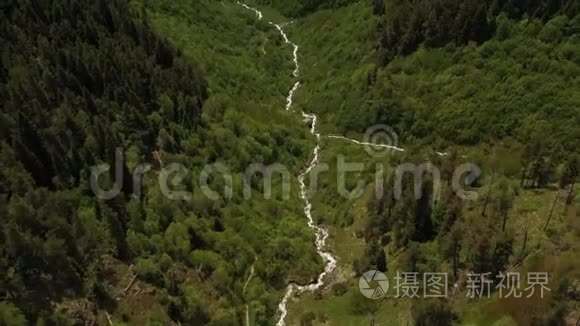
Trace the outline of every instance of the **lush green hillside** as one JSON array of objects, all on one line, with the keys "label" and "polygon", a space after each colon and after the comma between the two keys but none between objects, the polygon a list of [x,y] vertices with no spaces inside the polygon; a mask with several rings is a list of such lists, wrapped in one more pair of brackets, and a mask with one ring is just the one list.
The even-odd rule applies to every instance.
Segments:
[{"label": "lush green hillside", "polygon": [[[115,147],[131,143],[142,156],[151,151],[163,130],[178,142],[201,125],[201,108],[207,97],[207,84],[197,69],[164,40],[155,36],[149,28],[140,21],[131,18],[126,3],[118,1],[109,4],[99,3],[81,8],[87,4],[31,1],[15,4],[2,10],[2,66],[0,70],[2,102],[2,158],[12,157],[21,163],[31,179],[24,176],[17,177],[10,171],[2,171],[15,176],[11,183],[4,185],[2,191],[20,194],[30,186],[60,189],[79,185],[87,175],[79,172],[97,161],[113,157]],[[162,97],[176,104],[171,111],[160,112],[158,103]],[[166,148],[174,152],[181,148]]]},{"label": "lush green hillside", "polygon": [[[51,302],[65,298],[100,294],[104,280],[96,277],[100,271],[100,259],[106,255],[114,255],[122,260],[131,256],[125,233],[127,226],[127,210],[123,196],[131,192],[131,181],[127,164],[122,165],[126,178],[121,180],[124,192],[116,201],[100,202],[88,191],[90,167],[102,161],[113,162],[116,147],[131,146],[133,155],[143,162],[148,160],[155,145],[166,135],[179,142],[201,128],[201,110],[207,96],[207,83],[191,62],[186,61],[168,42],[156,36],[146,24],[130,16],[128,6],[123,1],[99,2],[21,1],[5,3],[1,13],[2,64],[0,68],[1,123],[0,176],[0,209],[3,220],[0,241],[1,297],[17,306],[31,323],[40,320],[59,324],[51,315]],[[161,111],[159,101],[163,98],[175,103],[171,110]],[[178,151],[182,148],[177,145],[166,150]]]},{"label": "lush green hillside", "polygon": [[[107,324],[108,314],[115,323],[139,324],[180,322],[186,324],[238,325],[244,317],[246,303],[251,307],[253,320],[260,324],[271,324],[279,297],[289,279],[308,283],[320,269],[311,234],[304,221],[294,182],[290,200],[283,199],[275,178],[273,199],[264,199],[259,175],[252,179],[254,196],[250,199],[243,198],[244,169],[251,163],[284,163],[291,175],[298,173],[313,143],[300,119],[283,110],[286,93],[291,85],[291,54],[275,31],[235,4],[210,1],[130,3],[123,2],[12,2],[2,9],[2,66],[0,70],[2,157],[0,212],[5,219],[1,231],[0,323],[12,325],[35,322],[62,325],[79,322]],[[113,164],[117,146],[124,150],[122,193],[110,200],[97,199],[89,187],[90,168],[97,163]],[[176,188],[193,192],[186,200],[171,200],[159,189],[159,167],[182,163],[190,174]],[[223,190],[225,178],[211,177],[209,186],[220,193],[218,200],[210,200],[201,192],[199,175],[206,164],[222,162],[234,178],[231,198]],[[144,176],[142,194],[133,197],[132,174],[138,164],[149,163],[154,169]],[[245,287],[252,266],[256,274]],[[104,181],[104,189],[110,189],[110,183]]]},{"label": "lush green hillside", "polygon": [[464,1],[431,0],[427,1],[391,1],[375,0],[373,8],[373,13],[382,17],[379,27],[380,37],[380,43],[383,49],[381,59],[388,62],[394,55],[401,54],[406,55],[412,53],[422,44],[428,47],[440,47],[450,43],[460,47],[471,41],[480,43],[493,37],[499,27],[497,19],[498,15],[505,15],[511,19],[534,18],[545,22],[557,15],[564,15],[569,18],[573,18],[580,13],[580,4],[573,0],[555,2],[548,0],[522,1],[495,1],[491,0],[481,1],[470,0]]},{"label": "lush green hillside", "polygon": [[333,11],[322,11],[309,16],[296,26],[292,34],[303,45],[304,80],[307,87],[298,94],[300,103],[310,111],[320,112],[328,131],[340,133],[361,133],[370,125],[382,123],[392,126],[406,143],[430,144],[440,147],[452,144],[469,145],[512,137],[522,142],[531,142],[540,137],[546,147],[561,153],[560,146],[566,154],[578,148],[580,107],[578,73],[580,69],[578,31],[579,17],[556,16],[545,23],[535,19],[516,21],[502,15],[498,16],[498,33],[490,40],[480,45],[472,44],[458,47],[451,44],[441,48],[423,47],[408,56],[396,57],[387,66],[381,67],[381,50],[375,47],[377,18],[373,18],[371,7],[362,3]]},{"label": "lush green hillside", "polygon": [[283,14],[289,17],[303,16],[320,9],[338,8],[355,2],[358,0],[254,0],[253,3],[264,6],[275,8]]},{"label": "lush green hillside", "polygon": [[[580,228],[575,187],[580,168],[580,21],[578,1],[505,1],[257,0],[248,2],[264,10],[264,20],[232,1],[199,0],[87,1],[0,0],[0,217],[0,325],[273,325],[283,292],[289,282],[311,283],[323,268],[292,176],[288,199],[282,191],[283,177],[273,177],[272,198],[264,198],[263,176],[243,174],[250,164],[282,164],[293,177],[302,170],[316,142],[299,114],[284,110],[287,93],[294,82],[291,48],[270,23],[294,21],[284,27],[292,41],[299,45],[300,83],[293,108],[317,114],[322,139],[321,160],[331,171],[322,174],[312,200],[316,220],[331,229],[330,250],[337,255],[340,265],[320,291],[291,299],[288,325],[410,324],[423,325],[560,325],[572,319],[578,294]],[[552,291],[547,299],[511,300],[467,300],[460,285],[449,299],[437,301],[396,300],[370,301],[360,295],[357,281],[364,271],[377,268],[394,277],[398,271],[447,271],[455,282],[465,280],[467,272],[549,271]],[[384,197],[374,197],[376,163],[391,173],[399,163],[420,164],[429,161],[442,170],[442,195],[435,193],[435,177],[426,177],[418,186],[424,196],[415,199],[413,177],[407,174],[400,183],[401,197],[394,194],[395,179],[386,177]],[[326,135],[340,134],[359,139],[370,125],[391,125],[406,152],[371,158],[360,146]],[[97,196],[90,185],[92,168],[103,163],[114,165],[117,147],[124,153],[120,179],[112,167],[98,183],[108,190],[119,180],[120,192],[110,200]],[[466,162],[476,163],[484,173],[466,183],[466,189],[478,194],[478,200],[461,201],[452,186],[454,168]],[[365,164],[362,172],[349,174],[344,185],[350,189],[365,180],[362,195],[351,199],[338,195],[337,158]],[[205,180],[216,195],[209,198],[199,175],[209,166],[227,171],[226,176],[215,173]],[[166,176],[174,166],[183,166],[187,174]],[[132,175],[146,164],[151,168],[143,177]],[[253,190],[250,199],[242,190],[247,183]]]},{"label": "lush green hillside", "polygon": [[[290,320],[294,323],[345,325],[377,324],[464,325],[535,325],[560,324],[575,318],[574,295],[564,288],[578,276],[580,261],[572,257],[578,238],[577,214],[573,207],[578,204],[572,184],[578,179],[578,162],[580,106],[578,20],[575,3],[563,3],[567,15],[558,15],[559,11],[526,19],[509,11],[499,10],[488,35],[474,42],[455,42],[455,36],[437,45],[418,40],[415,48],[400,52],[395,49],[386,61],[382,40],[385,24],[393,23],[393,12],[379,16],[370,3],[361,2],[335,10],[322,10],[306,17],[291,27],[290,36],[301,48],[303,86],[297,95],[298,105],[319,114],[325,133],[345,134],[359,140],[367,127],[377,124],[390,124],[398,134],[399,145],[407,148],[407,154],[392,154],[388,159],[372,158],[356,146],[329,139],[323,144],[322,160],[331,166],[330,174],[322,178],[315,200],[315,208],[323,223],[333,226],[333,245],[342,267],[333,280],[332,291],[305,296],[294,304]],[[421,300],[399,300],[389,297],[379,303],[366,301],[358,292],[358,279],[364,271],[374,268],[385,269],[393,281],[397,271],[443,271],[452,274],[450,282],[463,281],[468,271],[499,272],[515,266],[518,272],[545,271],[552,277],[553,295],[545,299],[501,300],[496,292],[490,300],[465,300],[466,288],[460,288],[444,303]],[[386,179],[386,196],[378,200],[374,197],[376,161],[392,168],[402,163],[431,161],[443,173],[442,197],[435,200],[432,193],[434,181],[428,176],[420,186],[424,192],[420,200],[413,199],[411,180],[402,179],[403,197],[394,199],[392,179]],[[354,189],[358,177],[367,182],[363,197],[350,200],[336,196],[336,158],[341,155],[351,162],[365,162],[365,171],[351,175],[345,184]],[[451,188],[450,172],[464,162],[473,162],[482,168],[483,175],[470,186],[480,197],[475,201],[458,200]],[[400,10],[398,19],[413,23],[414,10]],[[449,12],[425,11],[436,18],[446,20],[447,14],[458,15],[450,6]],[[441,157],[432,153],[447,147],[449,155]],[[393,7],[404,2],[388,2]],[[561,252],[562,257],[554,257],[553,252]]]}]

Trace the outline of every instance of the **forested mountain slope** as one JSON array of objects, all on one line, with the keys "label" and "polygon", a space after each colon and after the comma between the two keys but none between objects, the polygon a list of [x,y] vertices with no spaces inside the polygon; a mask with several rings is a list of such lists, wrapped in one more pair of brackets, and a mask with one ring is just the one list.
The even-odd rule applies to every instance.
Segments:
[{"label": "forested mountain slope", "polygon": [[[308,50],[304,50],[305,84],[312,86],[298,93],[298,102],[310,110],[321,113],[329,131],[339,133],[361,133],[371,124],[382,123],[392,126],[406,142],[428,144],[438,147],[452,144],[469,145],[512,137],[523,143],[531,143],[541,138],[543,147],[555,149],[562,146],[567,152],[578,148],[578,122],[579,116],[578,81],[580,44],[578,40],[579,16],[574,16],[576,2],[560,7],[566,14],[548,17],[512,20],[503,11],[493,18],[494,28],[489,40],[482,43],[455,44],[453,37],[439,44],[418,41],[408,55],[397,54],[396,45],[386,50],[394,51],[388,62],[384,60],[385,51],[383,42],[385,23],[393,24],[391,13],[385,12],[384,16],[372,14],[372,7],[361,2],[351,6],[332,11],[321,11],[307,17],[295,27],[294,34]],[[404,21],[409,21],[416,13],[411,10],[403,10],[398,13]],[[433,16],[446,20],[444,12]],[[401,38],[405,31],[396,34]],[[321,32],[312,33],[313,28]]]},{"label": "forested mountain slope", "polygon": [[326,9],[335,8],[354,3],[358,0],[256,0],[255,2],[260,5],[275,8],[285,15],[290,17],[303,16],[320,9]]},{"label": "forested mountain slope", "polygon": [[450,1],[444,0],[428,1],[414,1],[400,0],[394,1],[374,0],[373,5],[373,14],[383,16],[380,23],[380,42],[384,52],[382,60],[390,60],[394,55],[401,54],[406,55],[412,53],[422,44],[428,47],[440,47],[450,43],[459,46],[464,45],[471,41],[480,43],[493,37],[498,27],[497,16],[504,15],[511,19],[537,19],[544,23],[556,15],[561,15],[571,19],[580,13],[580,4],[575,0],[559,1],[544,0],[524,1],[506,1],[484,0]]},{"label": "forested mountain slope", "polygon": [[[195,130],[201,121],[201,108],[208,95],[204,78],[166,41],[154,35],[146,23],[130,18],[128,6],[124,1],[96,2],[19,1],[5,7],[2,12],[2,66],[0,70],[2,102],[2,122],[3,158],[13,157],[22,164],[27,173],[32,179],[30,185],[58,189],[79,185],[85,176],[78,172],[101,159],[111,158],[115,148],[131,142],[142,155],[153,149],[162,128],[179,140]],[[6,189],[21,194],[27,187],[26,176],[17,177],[9,171],[15,179],[13,183],[4,185]],[[172,111],[158,113],[160,96],[177,104]]]},{"label": "forested mountain slope", "polygon": [[[303,86],[297,93],[297,105],[319,114],[324,134],[344,135],[359,141],[367,128],[378,125],[391,126],[404,153],[370,156],[354,141],[337,142],[327,137],[321,152],[322,162],[330,165],[330,177],[322,176],[314,201],[315,213],[331,228],[331,239],[341,267],[331,291],[301,297],[290,309],[289,323],[346,325],[377,324],[450,325],[561,325],[577,321],[577,280],[580,274],[580,262],[575,256],[579,236],[577,182],[579,174],[580,106],[580,56],[578,2],[518,2],[493,9],[500,2],[464,1],[449,3],[434,1],[362,1],[332,10],[319,10],[299,20],[289,28],[289,35],[301,45]],[[450,295],[440,300],[396,298],[393,287],[382,300],[366,300],[358,290],[359,278],[367,270],[385,271],[390,281],[408,271],[418,272],[419,277],[434,271],[448,273]],[[466,275],[472,271],[496,274],[507,270],[520,273],[523,283],[527,272],[545,272],[550,276],[551,296],[507,300],[493,289],[489,298],[466,299]],[[351,162],[364,162],[365,169],[345,181],[354,190],[364,179],[362,195],[347,199],[337,197],[334,190],[340,186],[334,176],[338,169],[336,157],[343,155]],[[478,197],[466,200],[457,196],[451,177],[465,162],[481,168],[481,175],[468,182],[468,189]],[[385,194],[377,198],[376,163],[388,170],[379,187]],[[411,165],[418,175],[405,174],[398,180],[394,172]],[[399,24],[393,38],[386,42],[388,31]],[[476,19],[481,13],[476,8],[483,8],[484,24]],[[420,169],[432,166],[438,173]],[[480,35],[479,27],[490,28]],[[419,187],[422,196],[412,194]]]},{"label": "forested mountain slope", "polygon": [[[481,324],[561,325],[576,304],[569,289],[579,277],[577,220],[562,216],[574,206],[580,143],[580,50],[578,1],[506,1],[250,0],[266,13],[263,20],[233,0],[111,0],[9,0],[0,2],[0,217],[0,325],[171,325],[272,325],[277,317],[278,305],[289,283],[312,284],[324,268],[306,220],[295,177],[306,163],[328,163],[331,171],[320,178],[320,191],[311,195],[315,220],[331,227],[332,250],[342,266],[326,278],[322,291],[290,299],[288,323],[358,325],[374,320],[393,323],[415,321],[420,325],[464,323]],[[554,275],[553,295],[546,301],[468,302],[457,299],[409,304],[368,302],[358,292],[358,276],[373,267],[393,274],[400,270],[445,271],[460,279],[468,270],[498,272],[518,265],[525,271],[543,268]],[[372,196],[376,177],[370,168],[380,163],[390,172],[400,163],[424,164],[428,160],[442,169],[443,195],[435,194],[433,178],[425,178],[418,186],[425,196],[415,201],[412,178],[401,180],[402,197],[395,199],[393,179],[387,178],[383,198]],[[393,127],[404,150],[387,157],[369,157],[360,147],[325,137],[333,133],[357,139],[375,123]],[[366,164],[365,171],[348,176],[347,187],[366,181],[364,196],[351,199],[337,195],[336,157]],[[480,199],[468,202],[459,200],[451,186],[453,168],[467,162],[478,164],[484,173],[466,184]],[[119,180],[113,167],[98,180],[106,190],[118,180],[122,191],[111,199],[98,198],[89,185],[92,168],[103,163],[113,166],[117,147],[124,153]],[[282,164],[291,180],[274,175],[271,197],[264,197],[264,174],[245,175],[245,168]],[[294,77],[292,48],[271,23],[288,23],[283,28],[299,47],[300,74]],[[321,140],[312,136],[299,111],[316,113]],[[288,90],[299,80],[293,112],[284,111]],[[165,173],[183,167],[174,178]],[[284,193],[282,184],[289,183],[291,191]],[[211,169],[207,180],[199,176]]]},{"label": "forested mountain slope", "polygon": [[[274,316],[280,290],[291,280],[308,282],[320,267],[311,234],[305,224],[296,192],[283,202],[281,192],[274,191],[272,198],[263,198],[260,174],[252,177],[253,198],[243,198],[244,170],[249,164],[285,163],[291,173],[298,173],[311,142],[301,121],[283,110],[291,73],[289,56],[278,34],[264,35],[268,27],[254,24],[254,17],[236,4],[212,1],[139,3],[123,1],[3,1],[2,5],[0,91],[1,101],[0,214],[4,218],[0,235],[0,323],[14,325],[41,323],[59,325],[78,323],[131,323],[238,324],[244,317],[246,303],[251,305],[253,320],[268,324]],[[115,178],[115,148],[123,150],[121,193],[109,200],[98,199],[88,186],[92,166],[103,163],[113,166],[100,180],[104,189],[110,189]],[[233,176],[233,196],[224,191],[225,180],[218,175],[209,179],[209,186],[220,194],[212,201],[201,192],[199,177],[206,164],[223,163]],[[181,163],[189,175],[180,181],[170,181],[172,189],[191,191],[191,195],[182,200],[171,200],[160,190],[161,167]],[[141,163],[152,167],[135,190],[133,174]],[[251,283],[245,284],[251,267],[256,271]],[[274,178],[274,190],[281,180]]]},{"label": "forested mountain slope", "polygon": [[[168,42],[154,35],[146,23],[131,18],[125,1],[36,1],[4,1],[0,21],[2,57],[0,71],[1,123],[0,176],[0,209],[3,219],[0,243],[1,297],[17,305],[31,321],[41,318],[50,308],[50,301],[91,291],[100,283],[84,284],[98,268],[101,255],[114,252],[121,259],[129,256],[124,233],[126,211],[123,201],[98,203],[88,191],[90,167],[101,161],[113,162],[115,147],[134,146],[135,154],[147,159],[158,142],[159,134],[164,132],[177,139],[183,139],[200,127],[202,106],[207,97],[206,81]],[[161,96],[177,103],[172,111],[160,112],[158,102]],[[131,192],[130,176],[125,165],[127,179],[123,180],[125,193]]]}]

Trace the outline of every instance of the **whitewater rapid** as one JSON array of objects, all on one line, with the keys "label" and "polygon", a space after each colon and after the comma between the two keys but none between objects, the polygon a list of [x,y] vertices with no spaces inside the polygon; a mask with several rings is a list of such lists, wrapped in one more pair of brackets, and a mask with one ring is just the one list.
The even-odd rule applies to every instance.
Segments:
[{"label": "whitewater rapid", "polygon": [[[308,291],[314,291],[323,286],[325,277],[335,269],[337,264],[337,259],[329,252],[324,250],[326,246],[326,241],[329,235],[326,229],[321,227],[316,224],[312,215],[312,206],[305,182],[306,177],[319,162],[320,141],[321,135],[316,131],[317,121],[317,115],[310,113],[301,112],[301,114],[306,120],[311,122],[310,131],[316,138],[316,144],[312,152],[312,158],[304,171],[298,176],[298,180],[300,187],[300,196],[304,203],[304,213],[307,218],[308,226],[314,231],[316,239],[315,242],[317,254],[322,258],[325,263],[325,268],[318,276],[316,282],[306,285],[299,285],[295,283],[290,283],[287,287],[285,294],[278,306],[279,319],[276,324],[278,326],[286,326],[285,319],[288,313],[288,302],[293,295]],[[293,47],[293,60],[295,68],[292,74],[295,78],[299,78],[300,68],[298,57],[299,46],[289,40],[283,28],[287,24],[277,24],[268,22],[278,30],[285,42]],[[287,95],[285,110],[292,110],[294,94],[301,84],[297,80]],[[239,5],[254,12],[259,20],[263,19],[263,14],[258,10],[238,1]]]},{"label": "whitewater rapid", "polygon": [[[324,283],[324,277],[330,273],[336,268],[337,260],[331,253],[324,250],[328,236],[327,230],[317,225],[314,220],[312,214],[312,206],[307,191],[307,187],[305,183],[305,178],[319,162],[320,140],[320,133],[316,132],[317,120],[317,115],[310,113],[300,112],[307,121],[311,121],[310,133],[316,137],[316,144],[312,152],[312,159],[305,170],[298,176],[298,180],[300,187],[300,196],[304,203],[304,213],[307,218],[308,225],[315,233],[316,238],[315,243],[317,252],[326,264],[323,272],[319,274],[316,282],[308,285],[300,285],[293,283],[289,284],[283,298],[278,307],[279,315],[277,326],[284,326],[288,311],[287,307],[289,299],[295,294],[307,291],[314,291],[320,288]],[[283,29],[283,24],[273,24],[278,30],[286,43],[293,47],[293,60],[295,67],[293,73],[294,77],[299,77],[300,68],[298,58],[299,46],[290,41]],[[288,94],[286,110],[291,110],[294,93],[301,84],[298,80]]]}]

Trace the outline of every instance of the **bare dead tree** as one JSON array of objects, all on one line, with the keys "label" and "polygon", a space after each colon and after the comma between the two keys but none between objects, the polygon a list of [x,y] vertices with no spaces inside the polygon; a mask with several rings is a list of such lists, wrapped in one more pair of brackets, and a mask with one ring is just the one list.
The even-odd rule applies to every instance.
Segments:
[{"label": "bare dead tree", "polygon": [[547,219],[545,225],[543,229],[545,231],[548,227],[553,214],[554,209],[558,201],[560,193],[560,189],[558,189],[558,191],[552,205]]}]

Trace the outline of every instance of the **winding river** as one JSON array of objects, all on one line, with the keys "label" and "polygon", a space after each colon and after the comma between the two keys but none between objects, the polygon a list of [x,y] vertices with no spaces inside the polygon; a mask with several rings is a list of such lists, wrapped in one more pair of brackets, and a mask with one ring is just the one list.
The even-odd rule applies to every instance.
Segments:
[{"label": "winding river", "polygon": [[[316,238],[315,243],[317,252],[322,258],[325,263],[325,268],[318,276],[316,282],[306,285],[301,285],[294,283],[290,283],[287,287],[285,294],[278,306],[278,312],[279,316],[276,326],[286,326],[285,320],[288,313],[288,302],[293,296],[307,291],[311,292],[321,288],[324,284],[324,278],[337,267],[337,259],[330,251],[325,251],[326,243],[329,234],[326,229],[316,224],[312,215],[312,204],[310,200],[305,182],[306,177],[319,162],[320,141],[321,135],[317,131],[317,115],[310,113],[300,112],[306,121],[311,121],[310,133],[316,137],[316,145],[312,152],[312,158],[309,162],[306,169],[298,176],[298,180],[300,187],[300,196],[304,203],[304,213],[307,218],[308,226],[314,231]],[[279,32],[286,44],[292,45],[293,51],[293,60],[295,68],[292,74],[296,79],[300,77],[300,67],[298,58],[299,46],[289,40],[289,39],[283,28],[289,23],[280,24],[276,24],[270,21],[269,24],[275,27]],[[336,135],[326,135],[327,138],[345,140],[359,145],[377,147],[382,147],[400,152],[405,152],[403,148],[398,147],[386,144],[382,144],[360,141],[342,136]],[[292,109],[293,105],[294,94],[301,85],[300,81],[296,81],[287,96],[285,109],[288,111]],[[241,2],[237,1],[238,4],[246,9],[254,12],[258,20],[262,20],[263,16],[262,12]],[[444,156],[448,153],[439,152],[435,153],[440,156]]]},{"label": "winding river", "polygon": [[[316,145],[312,152],[312,158],[308,164],[307,168],[298,176],[298,180],[300,187],[300,196],[304,203],[304,213],[307,218],[308,226],[314,231],[316,239],[315,242],[317,252],[322,258],[325,263],[325,268],[318,276],[316,282],[306,285],[301,285],[294,283],[290,283],[287,287],[285,294],[278,306],[279,317],[276,326],[286,326],[285,320],[288,313],[288,302],[292,296],[307,291],[314,291],[323,286],[325,277],[335,269],[337,265],[336,257],[329,252],[325,250],[328,234],[327,230],[317,225],[314,220],[312,214],[312,204],[310,200],[305,182],[306,177],[319,162],[320,140],[320,133],[317,132],[317,116],[311,113],[301,112],[302,116],[311,123],[310,133],[316,137]],[[298,59],[299,46],[289,40],[283,28],[285,24],[268,23],[272,25],[279,31],[285,42],[293,47],[293,60],[295,68],[292,75],[297,79],[300,75],[300,67]],[[297,80],[289,92],[287,97],[285,110],[292,110],[294,95],[295,91],[300,87],[301,83]],[[263,14],[258,10],[238,1],[239,5],[254,12],[259,20],[263,19]]]}]

